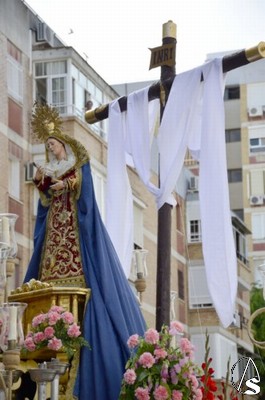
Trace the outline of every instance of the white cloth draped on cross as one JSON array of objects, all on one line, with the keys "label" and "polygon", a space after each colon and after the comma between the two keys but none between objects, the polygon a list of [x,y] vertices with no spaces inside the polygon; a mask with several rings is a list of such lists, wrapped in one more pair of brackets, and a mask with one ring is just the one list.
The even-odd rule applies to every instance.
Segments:
[{"label": "white cloth draped on cross", "polygon": [[127,112],[121,114],[117,100],[110,104],[109,111],[108,171],[107,180],[107,216],[106,225],[127,276],[129,275],[133,245],[133,199],[125,164],[133,165],[144,184],[155,197],[159,209],[165,202],[174,205],[172,194],[181,171],[187,148],[200,163],[200,205],[203,251],[208,287],[216,310],[223,326],[227,327],[232,323],[237,289],[237,263],[231,221],[227,178],[224,127],[224,107],[223,100],[224,78],[221,59],[215,59],[199,67],[176,76],[174,80],[159,129],[157,140],[160,160],[160,188],[150,183],[151,148],[154,128],[159,110],[158,100],[148,102],[148,87],[128,95]]}]

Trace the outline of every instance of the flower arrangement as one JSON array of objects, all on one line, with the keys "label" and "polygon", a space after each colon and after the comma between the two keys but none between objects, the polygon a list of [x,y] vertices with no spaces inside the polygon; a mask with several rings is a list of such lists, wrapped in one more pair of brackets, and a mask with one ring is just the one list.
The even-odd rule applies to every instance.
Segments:
[{"label": "flower arrangement", "polygon": [[[127,343],[131,351],[131,355],[126,365],[126,370],[123,377],[121,390],[119,399],[134,400],[201,400],[202,396],[197,377],[196,377],[200,370],[193,361],[194,348],[190,341],[183,336],[183,325],[177,321],[172,321],[169,327],[165,325],[162,327],[161,332],[151,328],[146,331],[143,338],[137,335],[137,334],[130,336]],[[175,336],[181,336],[177,346],[172,345]]]},{"label": "flower arrangement", "polygon": [[80,328],[74,321],[74,317],[72,313],[64,310],[64,308],[59,306],[52,306],[47,313],[42,313],[34,317],[32,321],[32,330],[27,335],[24,342],[24,350],[32,352],[41,349],[45,348],[56,351],[64,350],[70,359],[73,356],[75,351],[80,349],[83,346],[89,346],[88,342],[81,336]]}]

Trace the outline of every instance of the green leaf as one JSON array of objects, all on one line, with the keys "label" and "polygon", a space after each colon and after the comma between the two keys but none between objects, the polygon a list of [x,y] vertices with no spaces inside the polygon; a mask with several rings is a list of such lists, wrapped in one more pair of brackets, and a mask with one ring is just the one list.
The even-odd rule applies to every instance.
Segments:
[{"label": "green leaf", "polygon": [[140,373],[140,375],[138,377],[138,382],[142,382],[144,379],[148,377],[150,373],[149,374],[149,370],[145,369]]}]

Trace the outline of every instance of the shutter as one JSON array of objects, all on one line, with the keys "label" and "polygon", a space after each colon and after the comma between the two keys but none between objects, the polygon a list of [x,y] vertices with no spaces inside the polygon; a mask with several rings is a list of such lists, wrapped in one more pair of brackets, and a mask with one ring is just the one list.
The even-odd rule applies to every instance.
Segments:
[{"label": "shutter", "polygon": [[252,214],[252,238],[255,239],[263,239],[265,235],[265,230],[264,226],[265,220],[265,214]]},{"label": "shutter", "polygon": [[262,195],[265,193],[264,186],[264,171],[262,170],[254,170],[250,172],[250,181],[251,195]]},{"label": "shutter", "polygon": [[205,266],[189,266],[189,304],[190,308],[198,308],[196,307],[204,308],[213,307],[212,300],[208,288],[206,277]]}]

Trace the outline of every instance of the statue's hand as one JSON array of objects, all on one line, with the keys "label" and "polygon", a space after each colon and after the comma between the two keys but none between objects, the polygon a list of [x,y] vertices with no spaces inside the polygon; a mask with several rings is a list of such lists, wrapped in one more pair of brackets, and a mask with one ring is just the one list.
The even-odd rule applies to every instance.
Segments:
[{"label": "statue's hand", "polygon": [[52,179],[53,184],[50,187],[52,190],[57,191],[64,189],[65,185],[64,186],[64,181],[62,180]]},{"label": "statue's hand", "polygon": [[34,164],[37,168],[36,172],[35,177],[34,179],[38,181],[42,180],[44,176],[45,172],[45,170],[43,166],[38,165],[34,163]]}]

